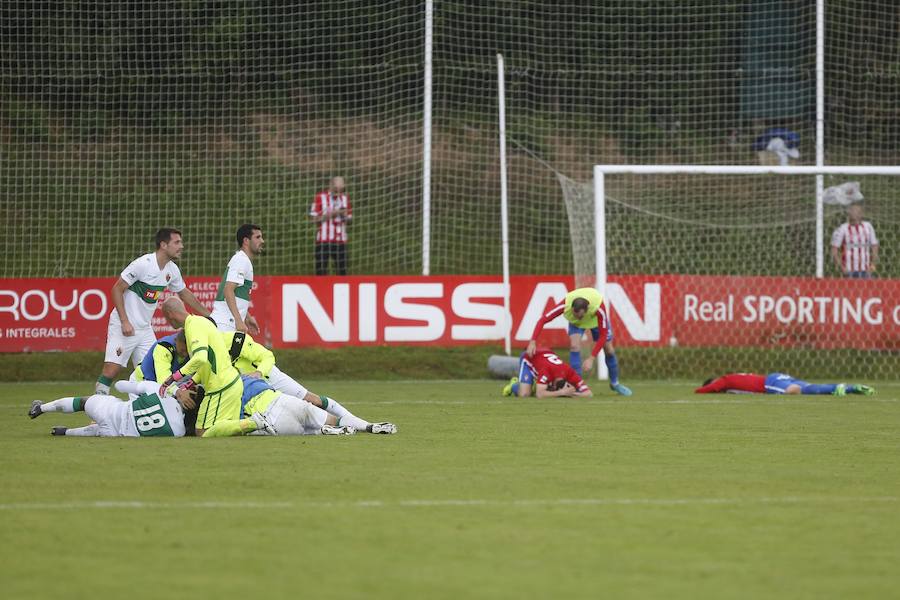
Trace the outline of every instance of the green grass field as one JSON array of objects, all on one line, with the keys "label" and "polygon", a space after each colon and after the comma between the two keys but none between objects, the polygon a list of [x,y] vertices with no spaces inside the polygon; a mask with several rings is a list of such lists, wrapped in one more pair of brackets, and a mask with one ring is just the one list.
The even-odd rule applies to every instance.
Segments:
[{"label": "green grass field", "polygon": [[854,397],[694,396],[688,383],[636,382],[634,398],[622,399],[604,391],[595,399],[556,401],[500,398],[498,382],[308,382],[312,389],[333,395],[365,419],[395,421],[401,430],[397,436],[214,439],[203,440],[51,438],[49,426],[84,424],[84,415],[47,414],[32,422],[25,414],[30,401],[87,392],[91,386],[86,382],[4,384],[0,410],[5,426],[1,443],[7,476],[0,497],[0,549],[5,598],[456,598],[889,598],[900,594],[900,385],[882,385],[874,398]]}]

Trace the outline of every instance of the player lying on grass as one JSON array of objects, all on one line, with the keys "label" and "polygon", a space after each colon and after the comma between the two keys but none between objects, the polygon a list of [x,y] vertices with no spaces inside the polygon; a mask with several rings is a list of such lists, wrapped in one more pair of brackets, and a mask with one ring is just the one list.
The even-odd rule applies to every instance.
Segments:
[{"label": "player lying on grass", "polygon": [[694,393],[750,393],[824,395],[844,396],[850,394],[872,395],[876,392],[872,387],[860,384],[814,384],[794,378],[790,375],[776,372],[763,375],[748,373],[737,373],[727,374],[718,378],[706,380],[702,387],[696,389]]},{"label": "player lying on grass", "polygon": [[[232,331],[221,333],[232,364],[241,375],[264,380],[275,390],[308,402],[340,419],[353,420],[355,429],[366,430],[371,428],[380,429],[387,427],[388,423],[371,423],[357,417],[334,399],[312,393],[298,382],[280,371],[274,381],[267,378],[275,365],[275,356],[269,349],[253,340],[251,336],[241,332]],[[151,352],[145,358],[140,368],[133,373],[132,380],[153,380],[167,386],[176,381],[183,381],[184,377],[179,368],[187,362],[187,348],[183,330],[161,339]],[[192,424],[197,419],[194,413],[188,414],[194,418],[188,426],[189,436],[192,432]]]},{"label": "player lying on grass", "polygon": [[[602,348],[609,374],[610,388],[618,394],[626,396],[632,395],[632,391],[618,381],[619,372],[617,359],[613,343],[613,332],[605,306],[602,294],[593,288],[578,288],[568,293],[564,301],[542,316],[536,325],[526,350],[527,356],[532,356],[537,348],[537,340],[545,325],[561,315],[568,321],[568,332],[570,340],[570,364],[579,375],[590,372],[596,357]],[[590,330],[595,343],[588,358],[582,363],[581,354],[581,340],[586,330]]]},{"label": "player lying on grass", "polygon": [[120,381],[115,384],[117,390],[136,394],[136,400],[125,402],[111,395],[97,394],[86,397],[66,397],[44,403],[38,400],[33,401],[28,414],[33,419],[47,412],[57,412],[70,413],[83,411],[95,422],[84,427],[72,428],[58,426],[51,428],[51,435],[58,436],[107,437],[138,437],[157,436],[180,437],[185,436],[184,410],[194,408],[194,400],[187,390],[179,390],[178,399],[169,395],[159,396],[157,383],[151,382],[134,382]]},{"label": "player lying on grass", "polygon": [[359,431],[377,434],[394,434],[397,430],[396,426],[390,423],[369,423],[349,414],[340,418],[328,413],[308,402],[275,390],[265,380],[243,375],[244,390],[242,401],[242,419],[218,422],[204,433],[202,437],[223,437],[245,435],[258,431],[270,435],[303,435],[328,434],[349,435]]},{"label": "player lying on grass", "polygon": [[531,358],[525,352],[520,356],[519,373],[518,377],[513,377],[508,385],[504,387],[502,392],[504,396],[529,397],[532,392],[532,384],[535,388],[535,394],[538,398],[555,397],[588,397],[593,396],[591,390],[576,371],[549,348],[537,348]]},{"label": "player lying on grass", "polygon": [[354,427],[359,430],[367,429],[371,426],[378,428],[389,425],[388,423],[371,423],[357,417],[334,399],[326,396],[320,396],[310,391],[297,381],[282,371],[276,369],[276,359],[273,352],[261,344],[255,342],[249,334],[232,331],[222,333],[233,364],[240,374],[263,380],[274,390],[310,403],[314,406],[340,419],[353,419],[355,423]]}]

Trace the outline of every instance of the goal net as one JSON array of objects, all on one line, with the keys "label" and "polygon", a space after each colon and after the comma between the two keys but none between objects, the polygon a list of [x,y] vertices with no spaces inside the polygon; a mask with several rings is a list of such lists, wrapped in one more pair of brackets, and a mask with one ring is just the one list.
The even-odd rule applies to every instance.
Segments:
[{"label": "goal net", "polygon": [[394,0],[368,4],[347,0],[316,2],[269,0],[256,2],[159,0],[152,2],[10,2],[0,8],[3,32],[0,38],[0,179],[4,197],[0,205],[0,227],[8,244],[0,264],[4,276],[114,276],[136,256],[152,249],[153,233],[165,225],[183,230],[186,249],[180,266],[186,275],[219,275],[234,249],[236,228],[245,221],[262,225],[268,252],[257,268],[264,274],[312,273],[315,227],[307,217],[314,195],[328,186],[330,177],[343,175],[355,214],[349,233],[350,270],[354,273],[421,273],[421,212],[423,3]]},{"label": "goal net", "polygon": [[[658,302],[644,308],[644,318],[657,320],[656,335],[636,340],[628,355],[640,358],[640,368],[670,376],[696,375],[697,370],[769,372],[787,370],[807,376],[889,378],[896,375],[896,354],[900,347],[900,289],[895,240],[900,232],[900,206],[893,197],[899,181],[897,167],[868,167],[875,174],[825,175],[824,234],[825,279],[816,279],[816,198],[815,175],[616,172],[602,177],[605,209],[605,271],[619,293],[610,294],[614,311],[617,300],[640,304],[647,286],[659,286]],[[580,226],[570,228],[576,280],[585,285],[596,284],[596,231],[592,231],[596,186],[559,176],[568,213]],[[871,280],[848,279],[844,270],[867,270],[874,259],[866,245],[872,241],[862,225],[851,226],[851,239],[842,239],[836,262],[831,258],[831,237],[846,224],[850,213],[872,224],[880,250]]]}]

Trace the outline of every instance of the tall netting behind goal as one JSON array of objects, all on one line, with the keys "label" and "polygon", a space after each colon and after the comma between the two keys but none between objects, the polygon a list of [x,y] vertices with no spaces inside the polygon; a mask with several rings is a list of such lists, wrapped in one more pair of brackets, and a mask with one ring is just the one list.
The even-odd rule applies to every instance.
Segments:
[{"label": "tall netting behind goal", "polygon": [[219,274],[234,248],[233,236],[241,221],[260,224],[268,241],[268,255],[258,263],[260,273],[312,273],[314,227],[306,218],[315,193],[325,188],[332,175],[344,176],[355,212],[349,240],[351,273],[418,273],[421,268],[421,207],[423,3],[395,0],[381,2],[268,0],[37,2],[16,0],[0,6],[0,230],[7,245],[0,264],[3,276],[114,276],[134,257],[151,249],[154,230],[165,225],[183,229],[186,247],[181,269],[188,275]]},{"label": "tall netting behind goal", "polygon": [[[624,285],[635,276],[661,286],[662,326],[657,338],[648,338],[642,348],[628,348],[638,368],[658,375],[691,376],[704,369],[710,374],[720,371],[790,371],[818,377],[889,379],[897,376],[897,353],[900,349],[900,270],[897,241],[900,236],[900,203],[895,200],[900,181],[897,175],[825,175],[826,203],[824,207],[826,278],[816,280],[816,218],[815,179],[813,175],[653,174],[616,173],[605,176],[606,267],[610,281]],[[864,206],[863,219],[873,223],[879,247],[877,267],[871,276],[886,283],[846,279],[842,267],[847,263],[843,244],[837,256],[841,267],[831,257],[831,237],[848,219],[848,205]],[[579,215],[580,226],[571,228],[576,281],[587,286],[595,283],[593,218],[595,187],[559,176],[569,215]],[[854,268],[865,271],[872,250],[849,250]]]}]

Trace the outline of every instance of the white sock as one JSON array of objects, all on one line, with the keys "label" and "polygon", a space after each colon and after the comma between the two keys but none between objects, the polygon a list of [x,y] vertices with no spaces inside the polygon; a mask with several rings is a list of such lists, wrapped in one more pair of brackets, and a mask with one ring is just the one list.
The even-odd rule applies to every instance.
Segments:
[{"label": "white sock", "polygon": [[370,423],[355,416],[349,413],[346,414],[346,415],[338,419],[338,425],[343,427],[348,425],[359,431],[366,431]]},{"label": "white sock", "polygon": [[76,428],[71,428],[67,429],[65,435],[70,436],[95,437],[99,436],[99,424],[94,423],[87,426]]},{"label": "white sock", "polygon": [[100,394],[108,395],[110,391],[110,385],[102,383],[98,381],[95,384],[95,393]]},{"label": "white sock", "polygon": [[[76,397],[64,397],[41,405],[41,412],[55,412],[72,413],[76,411],[74,406]],[[79,403],[79,409],[82,409],[84,398],[78,397]]]},{"label": "white sock", "polygon": [[340,418],[347,416],[353,416],[350,412],[334,399],[326,396],[322,396],[323,404],[325,404],[324,409],[328,413]]}]

